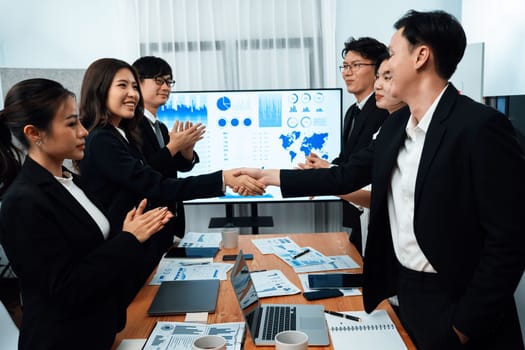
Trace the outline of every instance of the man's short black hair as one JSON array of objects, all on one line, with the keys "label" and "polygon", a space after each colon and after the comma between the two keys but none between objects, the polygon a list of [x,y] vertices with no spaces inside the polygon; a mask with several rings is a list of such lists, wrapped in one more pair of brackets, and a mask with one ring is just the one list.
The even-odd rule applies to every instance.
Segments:
[{"label": "man's short black hair", "polygon": [[419,12],[414,10],[410,10],[394,24],[395,29],[403,29],[402,34],[414,48],[421,44],[427,45],[431,48],[435,58],[436,72],[444,79],[448,80],[456,70],[458,63],[462,60],[466,45],[466,35],[459,21],[452,15],[443,11]]},{"label": "man's short black hair", "polygon": [[160,76],[164,76],[168,75],[173,77],[171,68],[169,64],[163,59],[159,57],[151,56],[145,56],[136,60],[132,65],[135,69],[139,75],[140,79],[148,78],[152,78]]},{"label": "man's short black hair", "polygon": [[367,37],[362,37],[358,39],[353,39],[355,38],[351,37],[344,42],[344,48],[342,51],[342,56],[344,59],[349,51],[357,52],[366,59],[370,59],[375,64],[380,56],[384,54],[388,54],[388,49],[384,44],[373,38]]}]

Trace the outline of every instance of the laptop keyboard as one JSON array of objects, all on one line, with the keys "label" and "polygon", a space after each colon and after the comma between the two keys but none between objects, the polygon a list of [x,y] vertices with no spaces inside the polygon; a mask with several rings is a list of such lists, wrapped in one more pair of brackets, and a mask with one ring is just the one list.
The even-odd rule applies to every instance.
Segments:
[{"label": "laptop keyboard", "polygon": [[282,331],[287,330],[296,330],[296,308],[288,306],[270,306],[266,308],[266,324],[264,328],[264,333],[262,337],[263,340],[274,340],[276,334]]}]

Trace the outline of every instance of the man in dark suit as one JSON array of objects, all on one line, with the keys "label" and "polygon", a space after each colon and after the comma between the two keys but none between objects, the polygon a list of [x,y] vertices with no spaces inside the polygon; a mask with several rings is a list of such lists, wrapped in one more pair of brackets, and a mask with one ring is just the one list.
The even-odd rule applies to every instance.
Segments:
[{"label": "man in dark suit", "polygon": [[[194,149],[195,143],[203,138],[204,126],[198,125],[193,125],[189,122],[183,123],[176,122],[172,130],[168,131],[166,125],[157,119],[157,110],[167,102],[172,88],[175,83],[172,76],[172,70],[169,64],[162,58],[150,56],[145,56],[136,60],[133,64],[140,78],[140,85],[144,100],[144,108],[145,116],[138,125],[142,140],[142,153],[151,167],[168,177],[177,178],[177,171],[185,172],[190,171],[200,159]],[[168,208],[177,216],[169,224],[167,230],[171,230],[177,237],[183,237],[185,230],[185,217],[183,203],[174,201]]]},{"label": "man in dark suit", "polygon": [[392,115],[385,121],[377,138],[368,148],[354,155],[342,166],[325,169],[299,171],[287,170],[263,170],[261,179],[267,184],[280,185],[284,197],[344,193],[372,183],[369,233],[365,251],[363,296],[366,311],[371,312],[383,299],[398,294],[401,321],[419,349],[524,349],[514,298],[514,293],[525,268],[525,159],[510,121],[501,113],[460,94],[448,81],[464,53],[466,38],[462,27],[454,17],[442,11],[426,12],[410,11],[395,24],[396,31],[391,40],[389,64],[392,76],[391,93],[408,104],[409,109]]},{"label": "man in dark suit", "polygon": [[[372,138],[387,117],[388,111],[377,108],[374,93],[375,71],[375,63],[380,56],[388,54],[386,46],[375,39],[367,37],[357,39],[351,38],[344,43],[344,49],[342,50],[343,64],[339,67],[348,92],[354,95],[356,102],[352,104],[345,114],[342,139],[342,147],[339,156],[332,161],[332,165],[340,165],[348,160],[351,155],[367,146],[371,142]],[[342,203],[343,213],[343,226],[351,228],[350,240],[362,254],[362,241],[360,217],[362,209],[343,199]],[[331,164],[312,153],[300,167],[305,169],[310,168],[328,168]]]}]

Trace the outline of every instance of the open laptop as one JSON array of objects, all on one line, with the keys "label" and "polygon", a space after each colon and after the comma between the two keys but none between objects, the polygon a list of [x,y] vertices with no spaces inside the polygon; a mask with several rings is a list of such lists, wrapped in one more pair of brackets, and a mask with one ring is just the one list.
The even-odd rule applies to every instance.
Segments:
[{"label": "open laptop", "polygon": [[307,334],[309,338],[308,343],[310,345],[325,346],[329,344],[329,338],[324,313],[324,307],[320,305],[284,304],[260,304],[248,267],[243,257],[242,250],[238,255],[232,270],[230,279],[242,312],[247,324],[247,328],[251,335],[255,345],[270,345],[274,344],[275,334],[281,331],[288,330],[299,330]]}]

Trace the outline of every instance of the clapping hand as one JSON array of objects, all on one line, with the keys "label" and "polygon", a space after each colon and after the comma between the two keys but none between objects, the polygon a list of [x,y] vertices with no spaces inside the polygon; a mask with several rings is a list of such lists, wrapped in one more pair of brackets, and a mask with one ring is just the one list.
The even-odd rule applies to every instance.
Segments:
[{"label": "clapping hand", "polygon": [[305,163],[300,163],[296,166],[300,169],[311,169],[326,168],[330,167],[330,163],[327,161],[321,158],[316,154],[312,151],[309,156],[306,157],[306,159]]},{"label": "clapping hand", "polygon": [[142,243],[149,239],[152,235],[161,230],[168,221],[173,218],[173,214],[165,207],[160,207],[144,212],[148,201],[144,198],[139,204],[137,208],[134,208],[130,211],[127,214],[124,221],[122,230],[130,233],[136,237],[138,241]]},{"label": "clapping hand", "polygon": [[200,123],[194,124],[188,121],[184,122],[176,121],[175,122],[169,134],[170,140],[166,146],[169,149],[172,156],[179,152],[181,152],[184,157],[188,159],[193,159],[193,152],[195,144],[202,139],[205,132],[205,126]]}]

